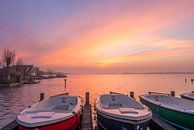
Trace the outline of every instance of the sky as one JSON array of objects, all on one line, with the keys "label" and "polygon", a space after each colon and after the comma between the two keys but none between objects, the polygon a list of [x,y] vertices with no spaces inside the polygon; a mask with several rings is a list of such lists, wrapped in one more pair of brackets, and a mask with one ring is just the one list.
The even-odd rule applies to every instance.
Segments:
[{"label": "sky", "polygon": [[5,0],[0,0],[0,54],[5,49],[15,50],[18,57],[22,57],[25,64],[33,64],[42,68],[50,68],[54,70],[72,73],[112,73],[135,72],[194,72],[194,0],[78,0],[15,0],[11,1]]}]

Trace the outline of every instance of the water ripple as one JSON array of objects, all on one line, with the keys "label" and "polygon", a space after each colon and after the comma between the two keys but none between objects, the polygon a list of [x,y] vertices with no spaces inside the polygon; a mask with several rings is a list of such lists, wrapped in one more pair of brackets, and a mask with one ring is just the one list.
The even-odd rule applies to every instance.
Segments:
[{"label": "water ripple", "polygon": [[148,93],[146,91],[153,91],[168,92],[168,94],[170,90],[175,90],[177,95],[181,93],[191,91],[194,85],[187,83],[186,85],[183,79],[187,78],[189,79],[194,77],[194,75],[144,75],[140,74],[132,75],[124,75],[118,74],[110,75],[102,74],[104,75],[97,74],[99,75],[68,75],[67,87],[64,87],[64,79],[58,79],[42,80],[40,84],[28,85],[24,85],[20,87],[4,88],[0,87],[0,128],[15,119],[15,118],[19,112],[23,111],[26,107],[30,106],[39,100],[39,96],[40,92],[44,92],[46,97],[66,92],[70,92],[70,94],[74,95],[78,95],[85,98],[85,92],[88,91],[90,92],[92,106],[94,101],[98,94],[108,93],[110,90],[127,94],[129,94],[129,91],[135,91],[135,95],[137,99],[140,94]]}]

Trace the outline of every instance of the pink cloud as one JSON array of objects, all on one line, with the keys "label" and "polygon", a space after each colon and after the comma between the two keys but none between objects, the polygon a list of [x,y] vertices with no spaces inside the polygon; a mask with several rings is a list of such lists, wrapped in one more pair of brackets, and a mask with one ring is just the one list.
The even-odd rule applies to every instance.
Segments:
[{"label": "pink cloud", "polygon": [[[36,23],[30,19],[25,19],[25,25],[19,30],[16,28],[11,28],[12,36],[6,41],[9,45],[4,45],[10,48],[10,46],[18,52],[18,56],[23,57],[26,63],[39,65],[45,67],[47,66],[62,69],[64,66],[64,70],[75,68],[84,68],[84,70],[95,71],[100,69],[105,70],[114,70],[121,71],[123,67],[127,69],[131,67],[137,68],[133,70],[139,70],[141,64],[146,64],[146,68],[144,65],[141,70],[148,70],[154,67],[165,71],[165,64],[169,63],[172,65],[181,64],[187,66],[194,63],[191,62],[194,50],[193,41],[181,40],[163,37],[160,32],[161,30],[170,31],[168,29],[172,26],[178,26],[180,21],[187,19],[188,15],[193,12],[192,1],[187,2],[179,1],[164,2],[156,2],[156,6],[150,5],[151,6],[146,5],[136,6],[139,8],[128,8],[121,3],[114,8],[108,7],[102,11],[100,6],[90,6],[85,8],[80,12],[63,17],[57,17],[51,22]],[[139,64],[139,67],[135,67],[135,64]],[[16,34],[20,32],[20,36]]]}]

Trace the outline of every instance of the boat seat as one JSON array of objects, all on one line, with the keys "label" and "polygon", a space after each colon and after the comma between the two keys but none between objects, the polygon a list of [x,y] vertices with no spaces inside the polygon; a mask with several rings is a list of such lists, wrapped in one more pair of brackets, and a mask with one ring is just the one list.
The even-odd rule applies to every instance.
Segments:
[{"label": "boat seat", "polygon": [[48,119],[52,117],[53,116],[32,116],[31,119],[44,118]]},{"label": "boat seat", "polygon": [[53,113],[51,113],[47,114],[37,115],[31,117],[31,119],[43,118],[47,118],[48,119],[52,117],[53,115]]},{"label": "boat seat", "polygon": [[53,110],[69,110],[69,105],[57,105],[53,108],[51,109]]},{"label": "boat seat", "polygon": [[118,103],[110,103],[108,104],[110,108],[117,108],[122,106],[122,104]]},{"label": "boat seat", "polygon": [[131,108],[119,108],[119,111],[123,114],[129,114],[127,113],[134,114],[138,114],[137,110],[136,112],[135,109]]},{"label": "boat seat", "polygon": [[51,118],[54,114],[54,112],[46,111],[33,111],[25,113],[28,115],[29,113],[31,115],[32,113],[31,119],[42,118]]}]

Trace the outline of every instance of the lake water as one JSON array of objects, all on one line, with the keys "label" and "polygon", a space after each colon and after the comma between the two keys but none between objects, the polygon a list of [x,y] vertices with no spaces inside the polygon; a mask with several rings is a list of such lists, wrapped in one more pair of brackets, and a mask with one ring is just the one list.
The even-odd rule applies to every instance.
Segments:
[{"label": "lake water", "polygon": [[[84,98],[85,96],[85,92],[90,92],[91,102],[93,104],[95,98],[100,94],[109,93],[109,91],[120,92],[120,93],[129,94],[130,90],[135,92],[135,97],[139,100],[138,96],[146,93],[149,91],[154,91],[168,93],[172,90],[176,91],[176,96],[178,96],[182,93],[189,92],[194,89],[194,84],[190,83],[190,78],[194,78],[194,74],[90,74],[86,75],[82,74],[76,75],[68,75],[67,82],[67,86],[65,87],[63,78],[42,80],[40,84],[24,85],[20,87],[6,88],[0,88],[0,129],[7,124],[13,120],[14,120],[18,113],[39,100],[39,96],[40,92],[44,92],[46,97],[66,92],[68,92],[72,95],[78,95]],[[185,84],[185,79],[186,77],[188,80]]]}]

